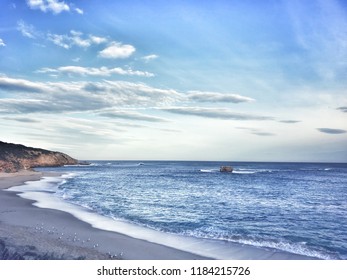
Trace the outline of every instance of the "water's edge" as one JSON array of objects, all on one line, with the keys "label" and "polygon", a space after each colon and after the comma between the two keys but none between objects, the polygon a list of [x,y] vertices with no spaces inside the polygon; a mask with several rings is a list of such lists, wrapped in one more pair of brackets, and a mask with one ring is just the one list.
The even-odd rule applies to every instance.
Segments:
[{"label": "water's edge", "polygon": [[319,258],[319,256],[307,256],[283,251],[268,247],[261,247],[227,241],[222,241],[203,238],[192,237],[162,232],[137,225],[124,221],[117,220],[107,217],[101,215],[81,206],[70,203],[54,195],[55,191],[59,185],[64,184],[70,175],[65,174],[59,177],[44,177],[39,181],[27,181],[24,185],[12,187],[6,190],[17,192],[20,197],[36,201],[33,205],[40,208],[52,209],[69,213],[78,219],[89,224],[95,228],[115,232],[139,239],[167,246],[188,252],[211,258],[220,259],[312,259]]}]

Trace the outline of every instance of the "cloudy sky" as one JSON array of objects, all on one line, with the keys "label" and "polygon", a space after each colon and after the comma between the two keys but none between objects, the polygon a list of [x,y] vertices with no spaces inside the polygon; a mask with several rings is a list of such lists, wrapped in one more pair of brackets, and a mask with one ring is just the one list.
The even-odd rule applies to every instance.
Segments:
[{"label": "cloudy sky", "polygon": [[64,0],[2,0],[0,6],[0,140],[61,151],[80,159],[136,159],[195,160],[314,161],[347,162],[347,2],[342,0],[266,0],[262,1],[242,0],[187,0],[175,1],[153,0]]}]

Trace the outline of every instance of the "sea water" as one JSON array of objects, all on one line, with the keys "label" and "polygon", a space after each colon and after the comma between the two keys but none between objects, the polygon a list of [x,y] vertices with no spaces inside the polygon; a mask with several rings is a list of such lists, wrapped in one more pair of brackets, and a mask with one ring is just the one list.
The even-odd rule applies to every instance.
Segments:
[{"label": "sea water", "polygon": [[53,170],[66,174],[59,180],[51,179],[54,184],[44,190],[45,196],[53,196],[57,200],[85,208],[101,217],[110,219],[141,228],[172,236],[192,238],[227,244],[245,244],[268,250],[288,252],[323,259],[347,259],[347,164],[317,163],[260,163],[238,162],[233,163],[234,171],[230,173],[219,173],[219,167],[229,163],[221,162],[140,161],[92,161],[90,166],[67,166],[59,168],[40,168],[44,171]]}]

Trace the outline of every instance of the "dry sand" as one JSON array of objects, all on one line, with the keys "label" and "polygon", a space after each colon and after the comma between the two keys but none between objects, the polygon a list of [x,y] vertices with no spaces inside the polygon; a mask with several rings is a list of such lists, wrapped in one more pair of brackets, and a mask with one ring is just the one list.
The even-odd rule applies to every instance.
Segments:
[{"label": "dry sand", "polygon": [[206,259],[197,255],[149,242],[133,238],[113,232],[97,229],[65,212],[49,209],[38,208],[32,205],[33,201],[21,198],[15,193],[2,190],[11,186],[21,185],[27,181],[39,180],[43,176],[49,176],[49,174],[29,171],[22,171],[22,172],[10,174],[0,173],[0,259],[114,259],[132,259],[137,260],[148,259],[153,260],[158,259],[163,260],[167,259],[171,260],[178,259]]}]

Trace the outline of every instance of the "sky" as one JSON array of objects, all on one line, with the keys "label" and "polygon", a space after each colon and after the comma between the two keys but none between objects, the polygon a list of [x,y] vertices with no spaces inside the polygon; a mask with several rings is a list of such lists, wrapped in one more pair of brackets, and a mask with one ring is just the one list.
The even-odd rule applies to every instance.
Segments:
[{"label": "sky", "polygon": [[195,0],[168,1],[160,0],[2,0],[0,7],[0,140],[64,152],[80,160],[204,160],[227,161],[262,161],[347,162],[347,2],[343,0],[314,0],[310,1],[290,0],[217,0],[213,1]]}]

